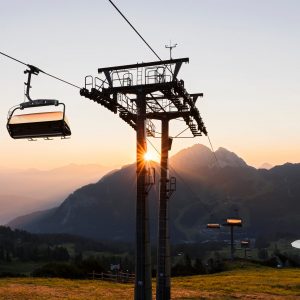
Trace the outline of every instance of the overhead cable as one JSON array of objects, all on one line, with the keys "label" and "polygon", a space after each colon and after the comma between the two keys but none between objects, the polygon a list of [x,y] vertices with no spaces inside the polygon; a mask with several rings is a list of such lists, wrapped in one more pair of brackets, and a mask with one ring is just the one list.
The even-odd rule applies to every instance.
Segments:
[{"label": "overhead cable", "polygon": [[155,51],[143,37],[132,24],[120,10],[113,2],[114,1],[108,0],[111,4],[118,12],[123,18],[130,26],[142,40],[147,46],[161,62],[162,59],[159,56]]},{"label": "overhead cable", "polygon": [[[69,85],[75,87],[79,89],[81,89],[82,88],[78,86],[65,80],[53,75],[46,72],[40,69],[35,67],[38,71],[48,76],[60,81]],[[33,67],[33,66],[26,63],[7,54],[2,52],[0,52],[0,54],[17,62],[26,66],[30,68]]]},{"label": "overhead cable", "polygon": [[[111,4],[118,12],[123,18],[130,26],[135,32],[142,40],[155,56],[161,61],[163,61],[157,53],[144,38],[126,17],[114,3],[112,0],[108,0]],[[172,68],[167,65],[165,65],[168,70],[173,74]]]},{"label": "overhead cable", "polygon": [[217,157],[215,153],[214,148],[210,139],[209,135],[207,133],[207,136],[211,149],[217,164],[220,169],[221,169],[221,166]]},{"label": "overhead cable", "polygon": [[15,61],[20,63],[21,64],[28,66],[29,65],[25,63],[7,54],[2,52],[0,52],[0,54],[9,58]]}]

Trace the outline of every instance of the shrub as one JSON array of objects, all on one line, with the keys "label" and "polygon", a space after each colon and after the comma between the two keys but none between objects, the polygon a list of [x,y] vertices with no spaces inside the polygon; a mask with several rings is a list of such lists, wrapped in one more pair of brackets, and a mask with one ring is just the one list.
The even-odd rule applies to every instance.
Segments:
[{"label": "shrub", "polygon": [[69,278],[73,279],[78,278],[84,278],[85,276],[84,272],[81,270],[76,266],[72,264],[64,263],[49,263],[32,272],[32,276],[37,277],[54,277]]}]

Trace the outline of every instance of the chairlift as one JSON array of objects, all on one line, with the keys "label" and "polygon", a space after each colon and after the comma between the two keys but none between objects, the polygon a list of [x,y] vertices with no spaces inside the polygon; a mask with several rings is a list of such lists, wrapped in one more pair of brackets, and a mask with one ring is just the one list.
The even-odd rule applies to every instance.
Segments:
[{"label": "chairlift", "polygon": [[227,218],[226,221],[227,222],[223,225],[232,226],[237,226],[241,227],[242,225],[242,219],[238,218]]},{"label": "chairlift", "polygon": [[250,246],[250,240],[243,240],[239,243],[241,244],[241,248],[249,248]]},{"label": "chairlift", "polygon": [[221,227],[221,225],[216,223],[209,223],[205,226],[209,229],[220,229]]},{"label": "chairlift", "polygon": [[220,223],[216,223],[214,214],[212,212],[210,215],[207,223],[206,226],[207,229],[219,229],[221,228],[221,224]]},{"label": "chairlift", "polygon": [[[40,70],[34,66],[28,65],[29,69],[23,73],[28,73],[28,79],[26,85],[27,87],[25,96],[27,97],[28,101],[22,103],[12,110],[8,115],[7,128],[11,137],[15,139],[26,139],[33,140],[36,138],[44,138],[49,140],[53,137],[60,137],[65,138],[71,135],[71,131],[65,114],[65,105],[57,100],[47,99],[42,99],[32,100],[29,94],[31,78],[31,74],[38,75]],[[39,107],[45,107],[47,106],[62,106],[62,110],[56,111],[48,111],[23,114],[15,114],[16,111]]]}]

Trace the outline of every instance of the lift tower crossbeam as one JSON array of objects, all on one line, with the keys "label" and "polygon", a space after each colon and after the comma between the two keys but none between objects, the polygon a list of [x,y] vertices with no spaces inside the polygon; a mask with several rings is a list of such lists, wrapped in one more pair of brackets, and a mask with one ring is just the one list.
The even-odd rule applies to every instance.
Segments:
[{"label": "lift tower crossbeam", "polygon": [[168,152],[170,148],[169,129],[169,120],[182,117],[193,136],[208,135],[198,109],[195,104],[198,97],[202,97],[203,93],[189,94],[184,87],[184,81],[176,79],[183,63],[189,63],[189,58],[167,60],[104,68],[99,68],[98,72],[103,78],[87,76],[85,80],[85,87],[79,91],[81,95],[98,103],[116,114],[137,131],[137,191],[136,214],[136,268],[135,291],[135,300],[152,300],[151,279],[150,248],[148,206],[147,200],[148,190],[146,182],[146,167],[144,161],[144,154],[146,150],[146,135],[151,136],[155,135],[155,127],[151,120],[161,120],[162,126],[162,144],[159,217],[158,270],[157,299],[164,300],[170,299],[170,249],[168,207],[168,200],[174,189],[169,186],[175,183],[175,179],[168,178]]}]

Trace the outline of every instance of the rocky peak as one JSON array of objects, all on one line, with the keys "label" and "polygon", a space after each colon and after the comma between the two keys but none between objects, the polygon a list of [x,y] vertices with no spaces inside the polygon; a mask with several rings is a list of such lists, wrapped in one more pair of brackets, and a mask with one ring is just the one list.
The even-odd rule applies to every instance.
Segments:
[{"label": "rocky peak", "polygon": [[217,151],[215,151],[216,156],[221,167],[227,167],[225,166],[236,167],[244,167],[248,166],[245,161],[234,153],[224,148],[220,147]]}]

